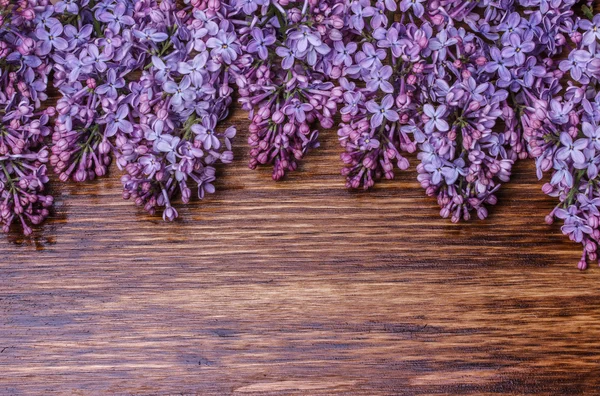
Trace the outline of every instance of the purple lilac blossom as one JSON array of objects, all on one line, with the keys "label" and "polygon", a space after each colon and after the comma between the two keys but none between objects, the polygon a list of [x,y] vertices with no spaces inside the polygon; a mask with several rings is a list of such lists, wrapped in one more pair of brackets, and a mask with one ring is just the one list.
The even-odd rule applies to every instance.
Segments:
[{"label": "purple lilac blossom", "polygon": [[[570,50],[563,60],[553,65],[554,80],[547,81],[541,87],[547,86],[525,110],[522,117],[526,125],[525,132],[529,153],[536,161],[537,172],[540,180],[546,172],[550,175],[550,180],[542,186],[543,192],[558,199],[558,204],[545,219],[550,225],[556,219],[562,220],[562,232],[575,242],[582,244],[583,251],[577,267],[582,270],[587,268],[589,262],[598,260],[598,246],[600,242],[600,190],[598,182],[598,166],[600,162],[600,82],[599,78],[600,36],[596,33],[600,15],[590,15],[588,19],[571,16],[564,28]],[[561,78],[564,72],[570,82],[562,87]]]},{"label": "purple lilac blossom", "polygon": [[247,1],[236,0],[231,3],[235,11],[236,23],[244,54],[235,78],[238,86],[242,108],[248,112],[251,120],[248,142],[250,146],[250,167],[255,168],[261,164],[273,164],[273,180],[279,180],[290,170],[294,170],[309,149],[318,147],[316,124],[329,129],[333,124],[333,117],[341,100],[341,89],[331,82],[340,77],[345,66],[350,61],[357,45],[353,43],[343,44],[344,30],[344,14],[348,8],[346,0],[272,0],[268,7],[250,7]]},{"label": "purple lilac blossom", "polygon": [[35,1],[14,1],[0,0],[0,113],[1,117],[0,132],[0,225],[3,232],[8,232],[14,223],[20,228],[25,236],[33,232],[32,226],[40,223],[47,217],[54,198],[44,192],[48,181],[46,165],[49,154],[48,149],[44,145],[44,139],[52,132],[47,123],[55,112],[53,106],[41,111],[42,102],[47,99],[46,90],[51,69],[48,46],[64,47],[68,44],[60,38],[51,35],[41,40],[36,36],[47,28],[52,32],[62,32],[62,27],[47,13],[40,15],[39,11],[45,9],[47,3],[43,0]]}]

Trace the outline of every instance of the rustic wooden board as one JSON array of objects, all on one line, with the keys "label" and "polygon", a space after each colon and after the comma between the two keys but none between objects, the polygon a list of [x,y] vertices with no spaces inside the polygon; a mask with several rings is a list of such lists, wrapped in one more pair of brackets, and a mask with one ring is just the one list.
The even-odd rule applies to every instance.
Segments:
[{"label": "rustic wooden board", "polygon": [[107,178],[89,184],[51,184],[57,202],[54,216],[28,240],[14,234],[0,238],[0,394],[162,394],[167,393],[228,394],[232,392],[330,394],[334,392],[372,394],[421,393],[595,393],[600,385],[599,366],[600,335],[599,268],[578,272],[579,247],[562,236],[558,225],[546,226],[543,219],[555,202],[542,193],[531,161],[518,163],[512,182],[501,189],[500,202],[487,219],[455,225],[438,217],[437,205],[418,185],[414,168],[370,192],[348,192],[343,186],[335,131],[323,132],[322,147],[308,156],[299,170],[282,183],[271,182],[269,170],[252,171],[246,168],[246,122],[238,111],[232,121],[240,127],[235,164],[222,169],[217,194],[202,203],[180,209],[182,220],[169,225],[122,200],[117,169]]}]

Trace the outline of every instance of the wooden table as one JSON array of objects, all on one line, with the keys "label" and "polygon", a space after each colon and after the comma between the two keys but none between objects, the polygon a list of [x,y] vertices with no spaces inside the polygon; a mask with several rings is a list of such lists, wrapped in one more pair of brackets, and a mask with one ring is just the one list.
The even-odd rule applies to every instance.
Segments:
[{"label": "wooden table", "polygon": [[308,155],[299,170],[278,184],[270,180],[270,170],[250,171],[246,166],[246,123],[239,112],[234,122],[240,127],[235,164],[221,168],[217,194],[204,201],[180,209],[181,220],[169,225],[122,200],[118,171],[114,167],[109,177],[89,184],[51,184],[57,202],[54,216],[28,240],[12,233],[0,240],[0,394],[185,394],[274,393],[328,394],[337,393],[377,394],[596,393],[600,384],[600,269],[595,265],[585,272],[576,270],[581,248],[561,235],[559,225],[547,226],[543,219],[556,202],[543,194],[531,160],[516,165],[512,182],[503,187],[488,220],[456,224],[440,218],[435,200],[426,197],[416,180],[416,157],[410,157],[412,169],[368,192],[348,192],[339,173],[339,148],[334,130],[322,133],[322,147]]}]

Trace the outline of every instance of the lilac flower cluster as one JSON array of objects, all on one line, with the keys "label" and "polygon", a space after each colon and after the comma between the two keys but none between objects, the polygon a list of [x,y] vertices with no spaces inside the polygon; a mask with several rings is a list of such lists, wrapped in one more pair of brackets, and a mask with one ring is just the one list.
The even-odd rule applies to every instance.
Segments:
[{"label": "lilac flower cluster", "polygon": [[309,149],[318,147],[318,131],[314,128],[317,123],[325,129],[334,126],[333,117],[341,100],[341,90],[330,81],[341,76],[341,66],[334,61],[336,54],[333,48],[342,43],[347,2],[342,0],[233,0],[232,4],[243,53],[239,63],[239,72],[236,76],[242,107],[249,112],[251,121],[248,142],[250,146],[250,167],[254,168],[260,164],[273,164],[273,180],[281,179],[287,171],[297,169],[297,163]]},{"label": "lilac flower cluster", "polygon": [[232,159],[230,140],[236,133],[232,127],[221,133],[215,130],[216,124],[227,115],[231,100],[230,74],[228,70],[240,51],[232,25],[223,14],[204,10],[207,2],[197,2],[194,6],[178,11],[175,2],[168,0],[158,1],[108,0],[92,2],[86,0],[78,2],[62,1],[46,7],[38,16],[47,29],[37,32],[44,52],[50,54],[54,62],[54,84],[60,90],[50,162],[62,181],[70,179],[81,182],[105,175],[113,156],[126,173],[122,178],[125,199],[129,198],[152,214],[162,206],[164,220],[173,220],[178,214],[170,201],[179,194],[185,204],[191,199],[191,187],[197,188],[199,197],[214,190],[215,168],[211,165],[218,161],[229,163]]},{"label": "lilac flower cluster", "polygon": [[547,84],[549,86],[536,101],[535,105],[528,108],[523,117],[527,125],[525,132],[531,154],[535,159],[539,179],[546,172],[551,174],[550,181],[541,188],[546,194],[558,198],[559,203],[545,219],[550,224],[557,218],[563,220],[562,230],[570,239],[583,245],[583,254],[577,266],[582,270],[586,268],[588,261],[598,260],[598,246],[600,239],[600,188],[599,184],[600,146],[600,15],[589,15],[589,19],[571,18],[563,31],[569,39],[570,52],[566,58],[558,63],[555,73],[560,77],[565,72],[570,83],[564,88],[555,80]]},{"label": "lilac flower cluster", "polygon": [[117,164],[127,172],[122,178],[125,199],[130,198],[153,214],[157,207],[163,207],[163,219],[172,221],[179,215],[172,205],[173,196],[180,195],[183,203],[188,203],[192,195],[191,188],[195,188],[200,199],[207,193],[214,193],[215,163],[230,163],[233,159],[230,140],[237,134],[234,126],[219,132],[216,125],[227,116],[231,102],[233,75],[230,71],[242,50],[235,32],[227,17],[228,9],[224,2],[217,9],[205,7],[216,2],[197,2],[192,10],[177,11],[173,2],[163,0],[160,4],[150,1],[137,1],[134,17],[136,27],[134,31],[136,50],[153,56],[144,63],[144,70],[138,81],[131,82],[126,88],[126,94],[118,100],[114,117],[109,120],[108,129],[116,131]]},{"label": "lilac flower cluster", "polygon": [[44,145],[44,138],[51,133],[47,123],[54,114],[54,108],[41,109],[41,103],[47,99],[46,89],[49,75],[51,69],[44,44],[36,40],[36,31],[43,28],[36,17],[37,11],[45,6],[45,1],[22,0],[16,1],[0,0],[0,187],[0,224],[3,231],[7,233],[12,223],[19,223],[25,236],[32,233],[31,225],[40,223],[47,217],[54,198],[44,192],[48,181],[46,166],[49,154],[48,150]]},{"label": "lilac flower cluster", "polygon": [[110,126],[116,112],[119,95],[126,84],[123,77],[140,65],[140,61],[134,57],[133,44],[133,0],[106,0],[95,3],[88,1],[73,2],[61,1],[54,6],[50,5],[39,16],[47,28],[38,34],[41,42],[54,61],[54,84],[59,90],[61,95],[56,106],[58,114],[56,118],[50,162],[62,182],[70,179],[81,182],[105,175],[111,160],[112,143],[108,140],[115,135],[116,130]]},{"label": "lilac flower cluster", "polygon": [[[488,215],[486,204],[496,204],[495,193],[503,182],[508,182],[514,160],[527,157],[518,110],[537,98],[539,86],[555,76],[545,68],[565,43],[561,30],[566,28],[571,12],[568,3],[554,2],[542,14],[540,3],[527,0],[496,2],[484,0],[474,2],[454,1],[402,1],[399,5],[392,1],[386,2],[352,1],[345,23],[350,26],[352,34],[336,47],[338,62],[345,62],[344,77],[340,79],[344,100],[342,119],[338,133],[341,144],[347,151],[341,156],[347,167],[342,171],[347,177],[347,186],[369,188],[381,177],[394,178],[394,167],[404,170],[410,165],[402,153],[418,151],[418,179],[428,195],[437,197],[442,217],[449,217],[455,222],[469,219],[473,210],[482,219]],[[399,8],[403,13],[398,21],[392,17]],[[457,26],[465,23],[471,30]]]}]

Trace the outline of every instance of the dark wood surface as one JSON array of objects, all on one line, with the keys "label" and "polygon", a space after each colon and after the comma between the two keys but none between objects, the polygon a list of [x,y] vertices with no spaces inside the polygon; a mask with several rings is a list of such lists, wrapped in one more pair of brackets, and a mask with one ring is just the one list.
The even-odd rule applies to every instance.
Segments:
[{"label": "dark wood surface", "polygon": [[600,382],[600,312],[599,293],[600,269],[595,264],[586,273],[576,270],[581,248],[562,235],[558,225],[547,226],[543,219],[556,202],[542,193],[531,160],[516,165],[512,182],[503,187],[488,220],[456,224],[440,218],[435,200],[427,197],[416,181],[416,157],[410,157],[412,169],[368,192],[348,192],[339,173],[339,148],[334,130],[322,133],[322,147],[308,155],[299,170],[280,183],[272,182],[269,168],[251,172],[246,166],[246,122],[239,112],[232,122],[239,126],[235,164],[221,168],[217,194],[179,210],[182,219],[169,225],[122,200],[118,171],[114,167],[109,177],[88,184],[51,184],[56,200],[56,212],[29,240],[12,233],[0,239],[0,394],[174,394],[285,393],[318,394],[345,393],[376,394],[597,393]]}]

